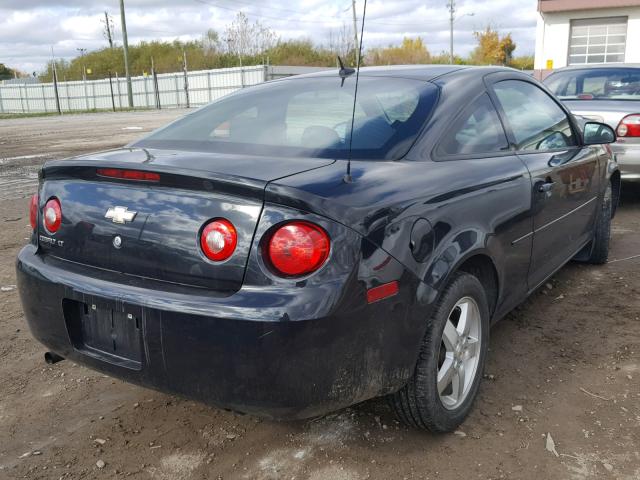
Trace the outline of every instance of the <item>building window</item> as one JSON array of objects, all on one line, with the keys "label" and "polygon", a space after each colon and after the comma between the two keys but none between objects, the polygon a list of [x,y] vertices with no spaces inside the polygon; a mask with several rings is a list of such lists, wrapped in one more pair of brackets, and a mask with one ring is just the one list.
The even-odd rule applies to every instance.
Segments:
[{"label": "building window", "polygon": [[610,63],[624,63],[625,57],[627,22],[627,17],[606,18],[571,20],[571,29],[568,60],[568,65]]}]

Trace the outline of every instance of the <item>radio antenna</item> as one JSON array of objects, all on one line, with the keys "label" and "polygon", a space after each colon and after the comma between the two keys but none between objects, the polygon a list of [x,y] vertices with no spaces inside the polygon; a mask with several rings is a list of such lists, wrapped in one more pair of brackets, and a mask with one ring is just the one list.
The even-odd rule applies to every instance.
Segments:
[{"label": "radio antenna", "polygon": [[357,99],[359,80],[360,67],[361,67],[363,40],[365,23],[367,4],[367,0],[364,0],[364,4],[362,22],[360,40],[359,45],[357,45],[357,59],[356,78],[351,125],[351,132],[349,138],[349,151],[347,168],[347,172],[344,178],[345,183],[352,183],[351,168],[353,141],[353,137],[355,122],[355,116],[357,104]]}]

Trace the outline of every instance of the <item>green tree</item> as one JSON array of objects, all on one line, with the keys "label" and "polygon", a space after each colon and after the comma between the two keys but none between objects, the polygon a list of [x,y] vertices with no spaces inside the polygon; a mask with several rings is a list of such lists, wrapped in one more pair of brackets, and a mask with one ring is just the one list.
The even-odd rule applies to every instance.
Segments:
[{"label": "green tree", "polygon": [[278,41],[278,36],[271,28],[257,21],[251,23],[248,18],[243,12],[239,12],[234,20],[227,28],[225,32],[225,39],[228,44],[228,48],[229,52],[241,57],[258,55],[275,46]]},{"label": "green tree", "polygon": [[331,51],[314,46],[310,40],[293,40],[289,41],[280,42],[275,46],[265,51],[264,54],[269,60],[270,64],[279,65],[308,66],[334,66],[336,63],[336,57]]},{"label": "green tree", "polygon": [[204,35],[202,40],[202,44],[204,51],[209,54],[221,52],[222,43],[219,36],[218,32],[210,28]]},{"label": "green tree", "polygon": [[27,76],[26,74],[16,69],[9,68],[4,64],[0,62],[0,81],[5,80],[12,79],[16,77],[21,78]]},{"label": "green tree", "polygon": [[371,65],[389,65],[412,64],[425,64],[431,62],[431,56],[421,37],[413,38],[409,38],[405,37],[400,46],[395,46],[391,45],[385,48],[373,49],[367,53],[367,63]]},{"label": "green tree", "polygon": [[534,56],[529,55],[526,56],[513,57],[511,61],[509,66],[521,70],[534,70]]}]

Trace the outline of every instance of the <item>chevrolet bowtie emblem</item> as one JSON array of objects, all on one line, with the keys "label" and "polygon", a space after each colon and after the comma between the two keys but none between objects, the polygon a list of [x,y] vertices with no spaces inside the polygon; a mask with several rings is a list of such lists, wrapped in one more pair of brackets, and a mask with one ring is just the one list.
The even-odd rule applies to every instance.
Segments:
[{"label": "chevrolet bowtie emblem", "polygon": [[113,223],[120,224],[124,224],[128,222],[132,222],[136,216],[137,212],[133,211],[129,211],[127,207],[115,206],[117,207],[110,207],[105,215],[105,218],[112,220]]}]

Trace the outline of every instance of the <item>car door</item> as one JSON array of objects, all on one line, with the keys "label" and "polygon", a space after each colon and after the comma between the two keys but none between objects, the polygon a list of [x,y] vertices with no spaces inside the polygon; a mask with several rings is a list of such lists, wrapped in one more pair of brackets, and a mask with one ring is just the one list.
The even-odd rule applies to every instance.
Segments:
[{"label": "car door", "polygon": [[533,243],[531,261],[528,276],[529,288],[534,289],[569,260],[591,239],[597,206],[598,190],[598,157],[592,148],[584,147],[573,120],[554,98],[536,84],[524,79],[507,79],[498,77],[491,86],[511,142],[517,153],[530,171],[532,183]]},{"label": "car door", "polygon": [[[445,128],[446,134],[442,136],[434,152],[439,165],[456,172],[457,180],[461,180],[465,190],[482,192],[475,201],[462,200],[459,207],[452,208],[455,202],[451,202],[446,207],[440,208],[438,214],[429,214],[437,232],[438,226],[449,222],[460,227],[478,226],[485,225],[491,234],[485,247],[495,255],[498,272],[505,287],[502,292],[501,301],[496,307],[498,316],[514,307],[528,293],[527,276],[532,246],[532,220],[529,213],[530,205],[529,193],[530,185],[530,176],[525,165],[512,150],[495,106],[487,93],[483,93],[474,99],[467,99],[468,104],[456,118]],[[434,169],[430,169],[430,174],[435,174]]]}]

